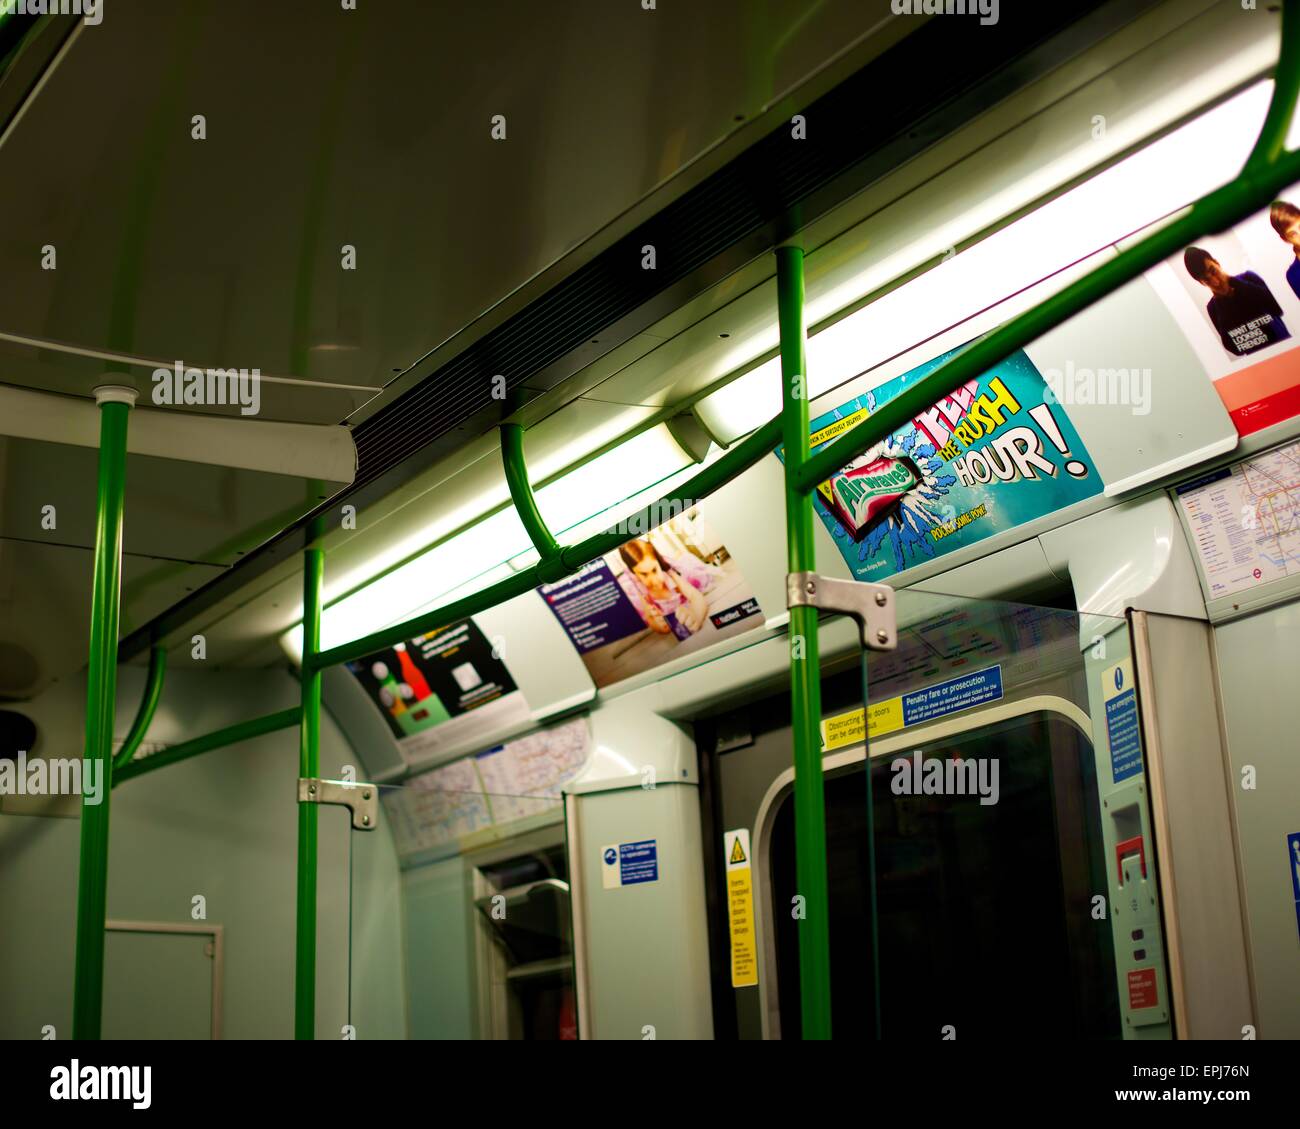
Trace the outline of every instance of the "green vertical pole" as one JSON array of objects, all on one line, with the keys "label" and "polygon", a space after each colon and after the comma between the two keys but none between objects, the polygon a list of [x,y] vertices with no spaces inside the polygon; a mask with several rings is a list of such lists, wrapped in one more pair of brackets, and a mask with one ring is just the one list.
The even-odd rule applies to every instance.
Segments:
[{"label": "green vertical pole", "polygon": [[[820,672],[816,607],[798,606],[790,609],[791,673],[797,892],[803,899],[804,918],[799,922],[799,951],[803,1038],[828,1039],[831,1034],[829,934],[825,822],[820,729]],[[783,404],[782,408],[788,565],[789,573],[815,571],[812,500],[798,485],[798,471],[809,453],[809,417],[805,349],[803,249],[784,245],[776,250]]]},{"label": "green vertical pole", "polygon": [[109,807],[112,763],[128,416],[137,394],[131,388],[103,387],[94,390],[100,413],[96,540],[88,665],[86,736],[83,764],[83,789],[74,984],[73,1038],[98,1039],[101,1033],[108,865]]},{"label": "green vertical pole", "polygon": [[[295,999],[295,1039],[313,1040],[315,1029],[316,929],[317,917],[318,805],[300,801],[298,809],[298,858]],[[324,552],[319,549],[307,549],[304,555],[304,599],[302,679],[301,686],[302,712],[300,730],[300,778],[319,777],[319,754],[321,674],[313,661],[320,648],[321,593],[324,567]]]}]

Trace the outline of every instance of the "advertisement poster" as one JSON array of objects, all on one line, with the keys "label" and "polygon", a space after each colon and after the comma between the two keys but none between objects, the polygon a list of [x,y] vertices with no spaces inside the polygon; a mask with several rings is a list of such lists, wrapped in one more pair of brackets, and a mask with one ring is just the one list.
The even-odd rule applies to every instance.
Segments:
[{"label": "advertisement poster", "polygon": [[475,732],[530,717],[528,708],[505,665],[472,619],[466,619],[411,641],[388,648],[347,665],[385,717],[391,731],[408,754],[432,751],[452,740],[460,740]]},{"label": "advertisement poster", "polygon": [[1293,352],[1300,339],[1300,189],[1297,185],[1264,210],[1223,233],[1205,237],[1149,272],[1146,276],[1187,337],[1241,436],[1300,414],[1300,354]]},{"label": "advertisement poster", "polygon": [[[1029,358],[1020,350],[851,462],[814,493],[814,506],[857,580],[878,581],[1102,492],[1103,484],[1077,432]],[[810,443],[813,451],[834,440],[954,354],[950,351],[811,421]]]},{"label": "advertisement poster", "polygon": [[576,575],[537,589],[579,652],[595,684],[600,688],[763,624],[762,611],[740,567],[704,519],[697,504],[641,537],[633,537],[617,550],[591,562]]}]

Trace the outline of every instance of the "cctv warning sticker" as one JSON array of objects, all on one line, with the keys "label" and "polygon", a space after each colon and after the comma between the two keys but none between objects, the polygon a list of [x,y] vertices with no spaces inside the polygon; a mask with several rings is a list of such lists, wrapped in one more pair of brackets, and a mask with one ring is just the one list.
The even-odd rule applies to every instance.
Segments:
[{"label": "cctv warning sticker", "polygon": [[658,881],[657,840],[647,840],[604,846],[601,850],[603,888],[610,889]]}]

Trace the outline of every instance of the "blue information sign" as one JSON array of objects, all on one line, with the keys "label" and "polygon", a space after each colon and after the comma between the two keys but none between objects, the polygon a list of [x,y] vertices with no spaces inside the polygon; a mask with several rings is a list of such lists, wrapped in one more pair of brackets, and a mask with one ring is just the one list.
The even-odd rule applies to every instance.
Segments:
[{"label": "blue information sign", "polygon": [[921,690],[902,695],[903,725],[908,726],[972,707],[988,701],[997,700],[1003,696],[1001,669],[999,665],[984,670],[952,678]]}]

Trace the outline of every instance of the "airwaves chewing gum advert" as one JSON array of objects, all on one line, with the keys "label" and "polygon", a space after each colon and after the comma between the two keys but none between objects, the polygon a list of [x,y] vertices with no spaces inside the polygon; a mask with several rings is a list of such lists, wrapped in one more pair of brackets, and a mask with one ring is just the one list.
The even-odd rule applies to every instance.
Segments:
[{"label": "airwaves chewing gum advert", "polygon": [[829,484],[832,510],[856,541],[860,539],[870,524],[888,510],[920,482],[920,477],[910,459],[879,458],[863,466],[854,467],[832,478]]},{"label": "airwaves chewing gum advert", "polygon": [[[925,410],[821,484],[814,495],[814,506],[856,579],[874,581],[937,558],[1102,492],[1103,482],[1056,392],[1024,351],[1019,351]],[[951,351],[890,380],[810,421],[810,449],[826,447],[953,355]]]}]

